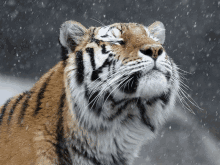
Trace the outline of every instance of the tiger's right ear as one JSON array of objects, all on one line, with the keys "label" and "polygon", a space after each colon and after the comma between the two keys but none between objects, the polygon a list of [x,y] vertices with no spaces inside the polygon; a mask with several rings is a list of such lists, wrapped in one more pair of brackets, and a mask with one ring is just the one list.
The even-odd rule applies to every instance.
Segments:
[{"label": "tiger's right ear", "polygon": [[80,43],[83,39],[83,37],[87,30],[84,26],[77,22],[73,21],[66,21],[66,22],[62,24],[60,30],[60,34],[59,39],[61,44],[66,48],[67,48],[69,53],[74,51],[77,45],[81,44]]}]

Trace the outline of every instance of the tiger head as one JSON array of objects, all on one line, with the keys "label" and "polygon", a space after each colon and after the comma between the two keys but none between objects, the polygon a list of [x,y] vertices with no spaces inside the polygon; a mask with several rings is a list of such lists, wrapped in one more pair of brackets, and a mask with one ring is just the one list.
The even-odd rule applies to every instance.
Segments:
[{"label": "tiger head", "polygon": [[[160,122],[157,116],[162,116],[164,109],[172,109],[179,87],[179,77],[176,66],[172,60],[167,54],[163,46],[165,39],[165,30],[164,25],[160,22],[156,22],[148,27],[135,23],[116,23],[108,26],[96,27],[91,27],[87,29],[79,23],[74,21],[67,21],[61,26],[60,33],[60,42],[68,51],[65,73],[67,78],[66,86],[70,91],[72,105],[73,109],[77,109],[77,117],[81,120],[86,120],[91,121],[91,118],[96,118],[94,125],[97,123],[105,123],[106,119],[113,120],[117,115],[118,121],[130,115],[136,115],[145,120],[149,120],[141,116],[147,113],[149,117],[155,125]],[[120,112],[120,108],[114,108],[125,105],[129,100],[135,104],[143,102],[144,109],[154,109],[150,112],[145,112],[145,110],[136,110],[139,112],[134,112],[131,110]]]}]

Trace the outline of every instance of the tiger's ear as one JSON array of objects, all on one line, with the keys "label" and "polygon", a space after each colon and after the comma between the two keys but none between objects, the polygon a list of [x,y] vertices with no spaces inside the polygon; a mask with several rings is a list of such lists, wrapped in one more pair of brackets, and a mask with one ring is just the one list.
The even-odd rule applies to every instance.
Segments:
[{"label": "tiger's ear", "polygon": [[159,44],[164,44],[165,38],[165,28],[163,23],[158,21],[155,22],[148,27],[148,30],[151,36],[152,36],[157,40],[161,43]]},{"label": "tiger's ear", "polygon": [[75,50],[76,46],[80,44],[80,43],[83,39],[83,37],[85,34],[87,30],[84,26],[77,22],[73,21],[66,21],[66,22],[62,24],[60,30],[60,34],[59,38],[61,45],[68,49],[68,52],[73,52]]}]

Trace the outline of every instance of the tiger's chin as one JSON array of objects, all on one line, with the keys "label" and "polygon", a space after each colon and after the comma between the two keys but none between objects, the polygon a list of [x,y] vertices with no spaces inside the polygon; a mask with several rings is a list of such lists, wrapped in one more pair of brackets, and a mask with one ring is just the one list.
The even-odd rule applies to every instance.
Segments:
[{"label": "tiger's chin", "polygon": [[152,71],[148,74],[147,74],[139,79],[139,82],[136,93],[137,97],[139,97],[147,99],[151,99],[152,97],[159,96],[167,92],[168,90],[168,82],[166,76],[162,73],[158,71]]}]

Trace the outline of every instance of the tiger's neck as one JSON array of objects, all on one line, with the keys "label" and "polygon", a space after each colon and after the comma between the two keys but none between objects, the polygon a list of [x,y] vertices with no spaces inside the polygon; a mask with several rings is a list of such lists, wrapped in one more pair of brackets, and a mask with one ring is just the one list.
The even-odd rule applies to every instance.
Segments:
[{"label": "tiger's neck", "polygon": [[119,99],[109,96],[107,100],[103,101],[98,102],[95,104],[91,103],[87,93],[88,90],[85,79],[84,83],[79,84],[73,77],[76,77],[75,73],[72,69],[70,65],[66,70],[64,77],[67,99],[69,106],[68,114],[65,115],[68,129],[66,140],[66,144],[71,160],[73,164],[88,164],[93,165],[98,164],[109,165],[120,164],[131,165],[135,157],[137,157],[139,151],[143,143],[154,137],[157,124],[154,119],[157,115],[156,112],[163,112],[159,103],[154,103],[155,107],[151,107],[151,112],[154,114],[148,114],[151,116],[147,116],[148,107],[146,100],[138,98],[132,99]]},{"label": "tiger's neck", "polygon": [[[71,134],[72,136],[68,138],[67,142],[68,150],[72,154],[71,158],[73,163],[86,164],[100,164],[111,165],[122,164],[129,165],[133,162],[134,158],[138,156],[138,153],[142,145],[145,141],[154,137],[154,129],[152,125],[144,123],[136,116],[128,113],[127,115],[117,116],[118,113],[126,113],[135,109],[136,109],[139,114],[139,108],[141,108],[136,105],[142,104],[145,109],[144,101],[140,99],[132,100],[126,100],[120,101],[112,107],[111,111],[117,112],[106,119],[99,116],[93,112],[89,112],[88,106],[83,107],[82,105],[88,105],[82,102],[83,98],[79,98],[83,96],[78,96],[79,99],[71,100],[72,108],[72,116],[76,122],[74,125],[75,126],[72,130]],[[105,104],[108,106],[103,106],[101,111],[108,111],[111,103],[110,101]],[[87,114],[82,117],[79,113],[83,113],[82,108],[86,109]],[[76,154],[79,158],[76,159]],[[93,109],[92,111],[97,111]],[[77,101],[81,100],[81,102]]]}]

